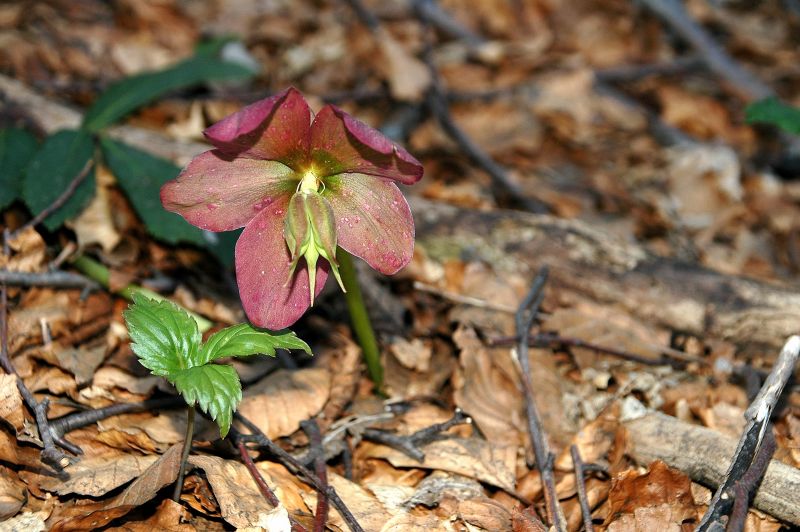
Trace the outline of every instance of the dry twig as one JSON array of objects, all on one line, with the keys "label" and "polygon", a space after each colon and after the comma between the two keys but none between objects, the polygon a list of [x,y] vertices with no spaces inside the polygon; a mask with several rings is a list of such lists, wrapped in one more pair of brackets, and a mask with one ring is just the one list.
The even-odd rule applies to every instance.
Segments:
[{"label": "dry twig", "polygon": [[529,430],[534,451],[536,465],[539,469],[543,486],[547,512],[549,522],[557,532],[565,530],[563,516],[558,501],[552,464],[553,458],[548,448],[540,416],[535,403],[532,386],[532,377],[528,352],[528,344],[529,332],[544,297],[543,289],[548,276],[548,267],[541,268],[534,280],[530,290],[521,304],[516,315],[516,332],[518,337],[517,358],[520,368]]},{"label": "dry twig", "polygon": [[586,491],[584,468],[584,464],[582,460],[577,446],[573,444],[570,449],[576,480],[576,484],[579,501],[582,514],[585,532],[594,532],[590,508]]},{"label": "dry twig", "polygon": [[732,509],[736,495],[737,485],[752,468],[762,469],[761,474],[750,482],[751,487],[761,478],[765,469],[763,465],[759,468],[754,462],[762,443],[766,431],[770,429],[770,420],[771,414],[788,380],[792,374],[800,352],[800,336],[792,336],[786,342],[772,370],[758,394],[745,413],[747,422],[725,477],[713,497],[706,512],[696,530],[700,532],[711,530],[715,523],[719,523]]}]

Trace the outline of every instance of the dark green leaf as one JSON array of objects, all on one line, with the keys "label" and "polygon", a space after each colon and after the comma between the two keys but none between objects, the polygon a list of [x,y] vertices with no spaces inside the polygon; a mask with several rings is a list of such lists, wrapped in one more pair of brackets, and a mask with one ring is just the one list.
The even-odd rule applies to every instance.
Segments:
[{"label": "dark green leaf", "polygon": [[112,124],[132,111],[170,92],[189,87],[208,81],[245,79],[253,75],[252,71],[240,65],[224,61],[208,54],[200,54],[164,70],[137,75],[122,80],[114,84],[101,94],[84,116],[83,127],[89,131],[96,132]]},{"label": "dark green leaf", "polygon": [[185,311],[170,301],[156,301],[134,292],[133,297],[134,304],[123,313],[132,343],[131,347],[140,360],[141,364],[150,370],[153,374],[165,377],[172,382],[177,373],[193,366],[200,348],[202,338],[195,320]]},{"label": "dark green leaf", "polygon": [[22,195],[22,178],[25,168],[37,150],[38,143],[34,135],[24,129],[10,128],[0,130],[0,211]]},{"label": "dark green leaf", "polygon": [[233,366],[210,364],[209,365],[197,366],[177,372],[172,380],[177,389],[186,400],[189,405],[197,404],[216,421],[220,428],[220,435],[224,438],[229,431],[232,419],[232,415],[242,398],[241,385],[237,374]]},{"label": "dark green leaf", "polygon": [[[23,197],[30,210],[37,214],[49,206],[66,190],[69,185],[80,173],[93,154],[93,142],[91,136],[84,131],[62,130],[48,137],[30,161],[25,172],[25,180],[23,184]],[[67,202],[46,218],[44,225],[51,230],[58,228],[64,221],[78,214],[94,194],[94,170],[90,169],[87,175]]]},{"label": "dark green leaf", "polygon": [[167,181],[176,177],[181,170],[169,161],[154,156],[120,142],[103,137],[101,144],[105,160],[121,187],[125,192],[137,213],[142,219],[149,233],[159,239],[169,243],[188,242],[200,245],[207,244],[201,230],[191,225],[180,216],[164,209],[160,201],[160,188]]},{"label": "dark green leaf", "polygon": [[204,364],[210,361],[229,356],[246,356],[257,354],[275,355],[275,349],[281,348],[288,349],[301,349],[310,354],[310,347],[292,332],[288,331],[269,332],[257,329],[248,324],[239,324],[219,331],[212,335],[203,346],[199,354],[198,363]]},{"label": "dark green leaf", "polygon": [[767,123],[778,127],[788,132],[796,135],[800,135],[800,109],[793,107],[782,102],[775,97],[771,97],[754,103],[749,105],[746,110],[746,119],[748,123]]}]

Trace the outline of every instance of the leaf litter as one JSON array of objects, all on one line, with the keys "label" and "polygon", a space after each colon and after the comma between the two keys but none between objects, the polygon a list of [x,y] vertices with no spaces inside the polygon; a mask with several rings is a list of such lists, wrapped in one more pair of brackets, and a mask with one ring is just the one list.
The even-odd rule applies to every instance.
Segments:
[{"label": "leaf litter", "polygon": [[[517,181],[524,193],[547,204],[556,220],[577,220],[658,256],[739,276],[781,283],[790,290],[799,267],[797,189],[791,169],[759,162],[776,147],[768,134],[742,122],[743,104],[713,75],[697,68],[632,75],[605,91],[615,70],[680,60],[658,18],[638,13],[627,3],[525,1],[518,4],[461,0],[438,3],[457,28],[438,27],[431,60],[450,94],[452,119]],[[436,241],[421,231],[412,265],[387,286],[406,311],[404,329],[382,331],[389,401],[372,397],[334,296],[302,323],[316,355],[263,376],[255,361],[242,362],[257,377],[245,383],[241,414],[286,450],[302,458],[309,442],[299,424],[312,416],[339,440],[330,443],[329,481],[365,530],[533,530],[544,516],[540,475],[532,461],[515,350],[501,340],[513,334],[513,314],[533,273],[529,244],[541,236],[507,218],[503,242],[492,242],[467,225]],[[382,25],[378,34],[367,32],[344,4],[300,2],[247,9],[227,0],[187,4],[167,2],[39,2],[28,12],[16,1],[0,9],[4,43],[0,58],[5,73],[54,100],[86,109],[101,88],[127,75],[187,59],[201,34],[237,34],[263,74],[246,89],[214,83],[196,97],[179,91],[130,118],[142,136],[157,129],[183,139],[247,103],[293,83],[320,102],[333,100],[369,123],[395,127],[427,169],[418,196],[499,217],[512,206],[436,120],[419,111],[433,80],[425,64],[426,43],[420,17],[404,3],[364,2]],[[583,527],[569,445],[576,445],[584,461],[599,466],[585,481],[594,527],[611,530],[684,530],[696,525],[711,497],[708,490],[664,462],[638,463],[626,452],[627,435],[619,423],[627,404],[659,411],[737,438],[748,402],[744,388],[717,371],[722,365],[768,372],[776,350],[711,335],[686,335],[669,316],[659,319],[637,305],[633,288],[627,305],[584,287],[605,288],[590,278],[548,285],[532,359],[534,396],[553,450],[558,494],[569,531]],[[168,501],[161,491],[177,477],[177,444],[183,436],[182,416],[169,409],[112,416],[64,435],[85,452],[58,477],[39,460],[40,436],[11,375],[0,378],[0,519],[0,530],[162,530],[286,529],[292,518],[310,529],[318,496],[314,488],[268,453],[252,452],[257,468],[282,504],[272,509],[233,450],[218,441],[210,425],[198,429],[181,505]],[[50,397],[50,418],[170,394],[141,370],[119,332],[125,303],[104,293],[47,287],[9,287],[9,348],[15,368],[38,397]],[[0,258],[3,271],[45,273],[71,241],[101,258],[119,279],[179,282],[182,301],[225,327],[242,313],[226,294],[219,268],[199,249],[170,246],[150,237],[105,167],[96,168],[96,198],[64,233],[26,228]],[[729,51],[790,97],[800,86],[797,74],[797,15],[777,17],[775,1],[741,14],[741,6],[686,2],[697,21],[722,29]],[[453,428],[420,445],[423,461],[370,436],[370,428],[401,437],[448,419],[457,406],[474,422]],[[775,419],[776,459],[798,467],[800,403],[794,390]],[[746,530],[778,530],[780,522],[752,507],[745,521]],[[651,129],[667,125],[690,142],[666,146]],[[20,204],[4,210],[3,227],[17,228],[27,219]],[[566,232],[574,262],[586,257],[587,250]],[[329,529],[347,529],[345,518],[334,508],[328,518]],[[4,104],[3,127],[19,112]],[[614,351],[641,357],[640,363],[614,355]],[[698,306],[687,301],[687,316]]]}]

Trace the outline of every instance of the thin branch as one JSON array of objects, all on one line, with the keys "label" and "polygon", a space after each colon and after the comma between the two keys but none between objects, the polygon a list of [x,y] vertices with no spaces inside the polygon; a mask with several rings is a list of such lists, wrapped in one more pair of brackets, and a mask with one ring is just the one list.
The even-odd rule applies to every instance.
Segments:
[{"label": "thin branch", "polygon": [[[731,511],[736,493],[736,484],[743,479],[750,469],[756,467],[754,458],[758,455],[765,433],[769,428],[770,416],[788,380],[792,376],[800,351],[800,336],[792,336],[786,342],[773,368],[756,397],[745,412],[747,422],[725,477],[713,497],[706,512],[696,530],[700,532],[711,530]],[[756,479],[760,479],[764,471]]]},{"label": "thin branch", "polygon": [[565,530],[555,488],[555,481],[552,466],[552,456],[549,451],[545,438],[544,431],[536,405],[532,387],[532,377],[528,352],[528,344],[529,332],[543,300],[544,294],[543,289],[547,279],[549,271],[546,266],[541,268],[533,282],[530,290],[521,304],[516,316],[516,330],[519,340],[517,355],[521,371],[521,377],[524,394],[528,424],[536,462],[542,481],[549,523],[559,532]]},{"label": "thin branch", "polygon": [[591,515],[591,510],[586,491],[584,468],[584,464],[582,460],[577,446],[573,444],[570,449],[576,480],[576,484],[580,506],[582,514],[584,526],[584,532],[593,532],[593,525]]},{"label": "thin branch", "polygon": [[744,530],[746,518],[752,498],[764,475],[776,448],[776,442],[770,428],[768,426],[763,443],[759,449],[750,467],[740,480],[734,486],[734,505],[725,532],[740,532]]},{"label": "thin branch", "polygon": [[58,270],[38,273],[10,271],[8,270],[0,270],[0,281],[11,286],[44,286],[58,288],[68,288],[97,289],[101,288],[100,284],[82,275]]},{"label": "thin branch", "polygon": [[364,532],[352,513],[339,496],[335,489],[331,486],[325,487],[318,477],[295,458],[271,440],[254,424],[239,413],[234,413],[235,417],[250,430],[251,434],[240,436],[245,439],[249,439],[265,449],[276,457],[283,465],[292,470],[304,481],[316,489],[325,491],[331,503],[335,506],[350,529],[354,532]]},{"label": "thin branch", "polygon": [[308,437],[310,446],[310,451],[313,457],[314,470],[324,489],[317,490],[317,502],[314,520],[313,532],[325,532],[329,508],[328,499],[326,495],[327,489],[329,487],[327,475],[327,467],[325,457],[325,453],[322,443],[322,436],[318,425],[314,419],[310,419],[301,422],[301,427]]},{"label": "thin branch", "polygon": [[710,36],[706,30],[695,21],[691,17],[680,0],[639,0],[645,6],[663,21],[695,49],[710,70],[725,80],[748,101],[766,98],[774,95],[774,91],[751,73],[743,68]]},{"label": "thin branch", "polygon": [[89,159],[77,175],[72,180],[67,187],[54,201],[25,224],[9,235],[12,240],[18,237],[22,232],[43,222],[46,218],[65,204],[72,196],[89,173],[94,163],[93,159]]}]

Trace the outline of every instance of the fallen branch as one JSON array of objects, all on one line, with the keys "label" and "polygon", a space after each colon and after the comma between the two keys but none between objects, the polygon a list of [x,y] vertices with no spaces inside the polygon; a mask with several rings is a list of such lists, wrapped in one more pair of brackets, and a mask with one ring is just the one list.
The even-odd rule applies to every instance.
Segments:
[{"label": "fallen branch", "polygon": [[[623,422],[628,435],[627,453],[639,464],[647,465],[656,460],[660,460],[688,475],[694,481],[714,489],[723,483],[726,473],[726,464],[730,463],[737,448],[737,440],[711,429],[687,423],[661,413],[652,413],[640,418]],[[754,507],[783,521],[800,526],[800,470],[776,460],[771,460],[753,500]]]},{"label": "fallen branch", "polygon": [[570,448],[571,456],[576,479],[576,485],[584,526],[584,532],[593,532],[593,524],[591,514],[591,510],[586,492],[584,464],[582,460],[577,446],[573,444]]},{"label": "fallen branch", "polygon": [[92,290],[101,288],[100,284],[82,275],[59,270],[43,272],[23,272],[4,270],[0,270],[0,282],[10,286],[21,286],[25,287],[34,286],[44,286],[56,288],[73,288],[90,289]]},{"label": "fallen branch", "polygon": [[326,494],[329,486],[327,472],[327,468],[324,449],[322,443],[322,437],[319,426],[314,419],[301,421],[301,428],[305,432],[309,439],[310,454],[313,456],[313,464],[315,473],[322,485],[322,489],[317,489],[317,501],[314,519],[314,532],[323,532],[325,531],[329,508],[328,499]]},{"label": "fallen branch", "polygon": [[710,70],[728,82],[736,92],[740,94],[748,101],[763,99],[774,95],[774,91],[755,76],[743,68],[706,32],[704,28],[691,18],[680,0],[641,0],[641,3],[657,16],[693,47]]},{"label": "fallen branch", "polygon": [[[736,495],[736,486],[751,468],[760,448],[766,431],[770,429],[770,420],[771,414],[788,380],[792,374],[800,352],[800,336],[792,336],[786,342],[770,374],[764,383],[759,393],[745,412],[747,422],[728,470],[723,481],[713,497],[706,512],[696,530],[700,532],[711,530],[717,522],[721,524],[721,519],[731,511]],[[752,479],[751,485],[756,483],[757,479]]]},{"label": "fallen branch", "polygon": [[533,282],[530,290],[519,307],[516,317],[516,332],[518,337],[517,358],[520,367],[529,431],[536,461],[536,465],[539,470],[544,492],[548,521],[557,532],[566,530],[562,511],[558,503],[553,469],[552,465],[553,457],[548,448],[540,416],[536,405],[532,387],[532,379],[530,363],[528,356],[528,343],[529,333],[544,296],[543,289],[547,279],[549,270],[544,266],[539,272]]}]

